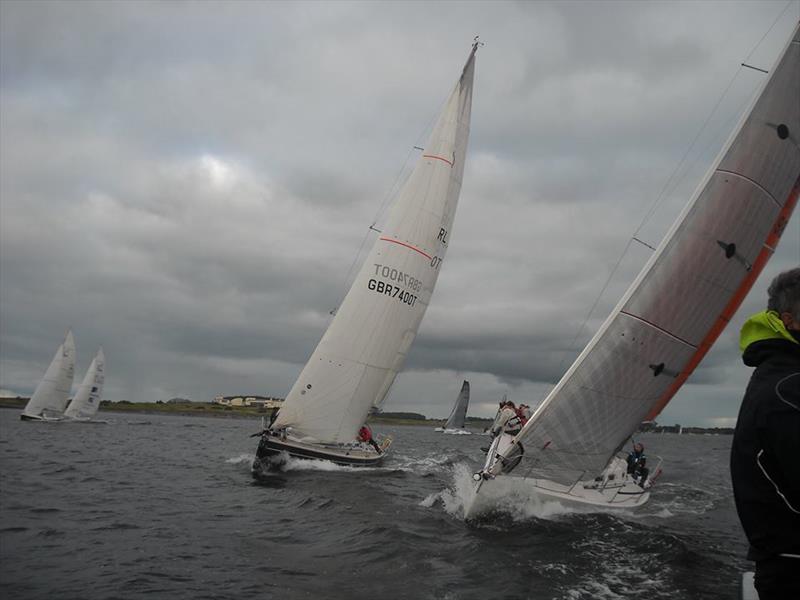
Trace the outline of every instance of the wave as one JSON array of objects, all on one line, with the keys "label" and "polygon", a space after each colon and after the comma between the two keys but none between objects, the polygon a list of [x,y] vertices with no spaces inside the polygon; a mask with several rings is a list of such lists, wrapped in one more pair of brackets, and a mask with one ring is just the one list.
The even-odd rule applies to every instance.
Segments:
[{"label": "wave", "polygon": [[240,464],[245,463],[249,465],[252,464],[255,458],[255,455],[247,453],[243,453],[238,456],[230,458],[225,460],[226,463],[231,464]]},{"label": "wave", "polygon": [[525,478],[505,477],[493,480],[492,485],[482,487],[480,496],[476,496],[475,485],[470,467],[463,463],[457,463],[452,470],[452,484],[444,490],[428,496],[419,504],[429,508],[439,504],[450,515],[463,519],[484,521],[493,514],[502,514],[510,517],[515,521],[527,521],[534,518],[543,519],[558,519],[566,515],[594,513],[603,513],[615,515],[632,513],[630,510],[592,506],[583,506],[550,498],[543,498]]}]

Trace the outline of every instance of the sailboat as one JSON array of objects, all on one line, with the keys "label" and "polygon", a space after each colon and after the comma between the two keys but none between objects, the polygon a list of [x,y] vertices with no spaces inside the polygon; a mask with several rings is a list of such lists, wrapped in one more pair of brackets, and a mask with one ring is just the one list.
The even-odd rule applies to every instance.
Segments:
[{"label": "sailboat", "polygon": [[329,326],[286,398],[274,422],[262,434],[253,468],[256,472],[272,458],[285,452],[294,457],[320,459],[351,465],[373,465],[382,462],[388,445],[376,450],[356,443],[356,436],[370,412],[380,407],[403,364],[431,298],[451,238],[453,221],[460,192],[469,131],[476,50],[479,44],[476,39],[463,70],[434,127],[428,141],[407,181],[399,191],[386,223]]},{"label": "sailboat", "polygon": [[36,421],[51,421],[60,420],[66,407],[74,376],[75,349],[74,340],[70,329],[66,334],[63,342],[57,350],[43,377],[20,416],[21,420]]},{"label": "sailboat", "polygon": [[101,401],[105,375],[105,357],[101,346],[93,359],[76,394],[64,413],[65,419],[78,422],[106,422],[93,420],[97,412]]},{"label": "sailboat", "polygon": [[444,427],[438,427],[434,431],[451,434],[471,434],[465,428],[465,421],[469,403],[470,395],[470,386],[468,381],[464,380],[459,394]]},{"label": "sailboat", "polygon": [[475,494],[465,513],[468,518],[480,512],[503,489],[523,485],[545,499],[558,499],[590,506],[635,507],[646,503],[650,493],[627,477],[624,461],[617,455],[644,419],[653,420],[685,382],[733,316],[773,252],[797,202],[800,185],[800,24],[795,30],[752,103],[675,223],[606,321],[517,435],[501,434],[492,442],[482,469],[475,474]]}]

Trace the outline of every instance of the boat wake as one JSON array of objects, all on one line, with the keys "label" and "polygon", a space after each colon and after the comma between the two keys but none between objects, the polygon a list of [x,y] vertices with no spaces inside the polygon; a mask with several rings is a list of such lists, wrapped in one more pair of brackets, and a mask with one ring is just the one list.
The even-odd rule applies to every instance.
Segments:
[{"label": "boat wake", "polygon": [[232,464],[240,464],[245,463],[250,465],[254,462],[255,456],[251,454],[247,453],[243,453],[238,456],[226,459],[225,463]]},{"label": "boat wake", "polygon": [[551,499],[543,499],[524,478],[499,478],[493,481],[492,485],[482,487],[480,496],[475,495],[475,485],[469,465],[462,463],[454,465],[452,473],[452,485],[446,489],[426,497],[420,504],[426,507],[433,507],[439,505],[449,514],[462,519],[479,517],[483,519],[494,514],[503,514],[517,521],[525,521],[533,518],[548,519],[557,519],[563,515],[594,513],[606,513],[618,516],[622,512],[619,508],[607,509],[595,506],[583,506]]}]

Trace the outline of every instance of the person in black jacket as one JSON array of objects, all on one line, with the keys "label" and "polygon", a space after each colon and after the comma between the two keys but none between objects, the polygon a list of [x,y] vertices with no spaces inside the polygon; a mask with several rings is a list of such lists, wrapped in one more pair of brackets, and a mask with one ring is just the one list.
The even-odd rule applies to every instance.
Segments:
[{"label": "person in black jacket", "polygon": [[768,310],[751,316],[742,328],[740,344],[745,364],[756,368],[752,375],[740,408],[731,451],[731,475],[737,511],[750,545],[748,559],[756,561],[755,585],[761,600],[800,598],[800,267],[778,275],[769,286]]}]

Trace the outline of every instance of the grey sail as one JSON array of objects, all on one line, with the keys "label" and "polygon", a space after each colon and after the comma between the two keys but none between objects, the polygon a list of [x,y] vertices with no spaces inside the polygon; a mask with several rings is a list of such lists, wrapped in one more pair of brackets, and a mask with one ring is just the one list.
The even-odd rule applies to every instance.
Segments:
[{"label": "grey sail", "polygon": [[[603,325],[504,453],[505,459],[524,448],[524,458],[513,475],[538,476],[564,483],[600,473],[642,422],[658,415],[701,361],[738,308],[773,252],[796,204],[800,187],[800,28],[796,28],[751,105],[698,188],[647,264]],[[504,471],[497,460],[490,469],[495,475]]]},{"label": "grey sail", "polygon": [[469,382],[465,380],[462,385],[462,388],[445,425],[445,429],[457,429],[464,428],[466,416],[468,408],[470,396],[470,387]]}]

